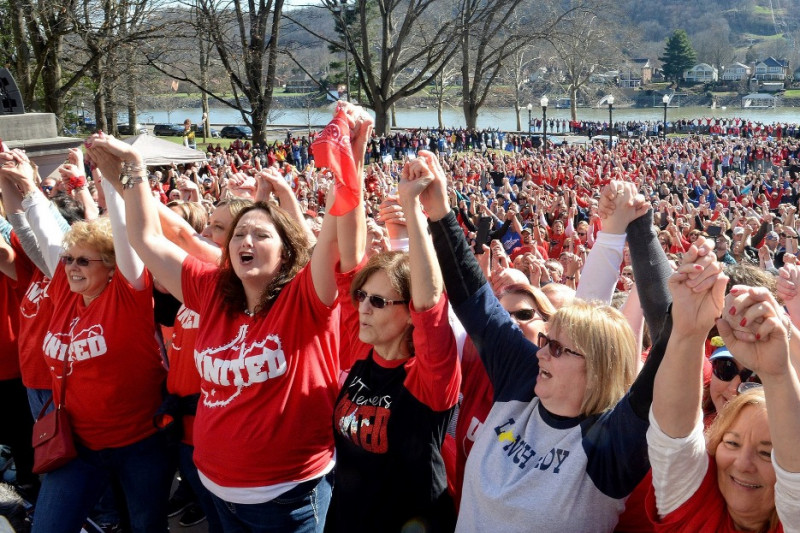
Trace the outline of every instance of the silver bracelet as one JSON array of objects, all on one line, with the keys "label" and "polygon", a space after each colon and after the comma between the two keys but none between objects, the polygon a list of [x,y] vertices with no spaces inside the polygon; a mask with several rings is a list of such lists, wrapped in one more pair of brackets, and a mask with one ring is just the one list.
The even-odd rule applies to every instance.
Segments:
[{"label": "silver bracelet", "polygon": [[146,167],[137,163],[127,162],[123,163],[122,174],[130,174],[138,172],[142,172],[146,171]]}]

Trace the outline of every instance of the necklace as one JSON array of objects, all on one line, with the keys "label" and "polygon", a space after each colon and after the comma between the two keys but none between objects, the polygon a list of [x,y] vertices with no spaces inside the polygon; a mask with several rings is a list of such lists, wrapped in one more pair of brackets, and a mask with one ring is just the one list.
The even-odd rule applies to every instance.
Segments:
[{"label": "necklace", "polygon": [[250,310],[246,308],[244,311],[244,314],[249,317],[253,317],[255,314],[255,312]]}]

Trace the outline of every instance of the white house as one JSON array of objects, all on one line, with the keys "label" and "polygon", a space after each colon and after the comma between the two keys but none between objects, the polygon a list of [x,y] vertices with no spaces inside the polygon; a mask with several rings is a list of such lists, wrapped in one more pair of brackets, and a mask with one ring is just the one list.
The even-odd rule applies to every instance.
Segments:
[{"label": "white house", "polygon": [[784,81],[786,78],[788,70],[788,60],[779,60],[772,57],[756,62],[754,73],[754,77],[759,81]]},{"label": "white house", "polygon": [[685,72],[684,70],[683,77],[686,82],[705,83],[717,81],[718,77],[718,70],[705,63],[700,63]]},{"label": "white house", "polygon": [[735,61],[734,63],[724,66],[722,78],[723,81],[740,81],[749,78],[752,70],[749,66]]}]

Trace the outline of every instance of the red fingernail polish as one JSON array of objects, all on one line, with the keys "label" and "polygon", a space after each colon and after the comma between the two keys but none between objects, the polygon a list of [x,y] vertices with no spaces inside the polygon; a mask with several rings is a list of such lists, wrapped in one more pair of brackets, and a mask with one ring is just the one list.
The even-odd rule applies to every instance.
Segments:
[{"label": "red fingernail polish", "polygon": [[745,318],[743,318],[740,322],[740,326],[745,327],[747,323],[747,319]]},{"label": "red fingernail polish", "polygon": [[729,291],[729,294],[738,294],[740,291],[740,289],[735,287]]},{"label": "red fingernail polish", "polygon": [[729,314],[731,315],[735,315],[736,313],[736,309],[735,307],[731,307],[729,310]]},{"label": "red fingernail polish", "polygon": [[761,336],[760,338],[760,334],[756,334],[755,337],[756,340],[760,340]]}]

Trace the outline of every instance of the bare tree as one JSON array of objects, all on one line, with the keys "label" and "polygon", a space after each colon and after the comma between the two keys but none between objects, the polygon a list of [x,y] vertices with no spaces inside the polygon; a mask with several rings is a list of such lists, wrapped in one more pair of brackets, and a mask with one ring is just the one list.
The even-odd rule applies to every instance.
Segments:
[{"label": "bare tree", "polygon": [[612,69],[623,58],[609,20],[602,18],[596,13],[585,11],[575,11],[565,18],[560,32],[550,40],[563,65],[565,80],[567,84],[570,101],[571,120],[577,120],[577,103],[579,90],[587,84],[595,73]]},{"label": "bare tree", "polygon": [[[526,94],[525,87],[529,84],[531,67],[541,57],[537,54],[534,54],[533,48],[526,46],[515,51],[511,56],[504,67],[507,79],[513,84],[514,90],[514,106],[516,118],[516,125],[517,131],[522,131],[521,116],[521,111],[523,107],[524,96],[530,97],[530,93]],[[529,131],[530,124],[526,130]]]},{"label": "bare tree", "polygon": [[244,4],[241,0],[195,0],[196,18],[204,23],[195,26],[199,39],[204,39],[213,44],[213,48],[230,81],[230,86],[233,93],[232,103],[202,80],[198,80],[194,73],[196,61],[187,61],[185,57],[177,57],[169,47],[164,47],[162,42],[150,47],[147,54],[150,64],[163,73],[176,80],[190,84],[221,103],[239,111],[244,122],[252,128],[254,140],[266,142],[266,131],[274,91],[279,40],[284,4],[284,0],[251,0]]},{"label": "bare tree", "polygon": [[141,28],[136,31],[122,31],[125,25],[136,24],[148,15],[151,4],[149,0],[56,0],[52,2],[37,2],[33,0],[10,0],[11,10],[16,14],[11,20],[13,42],[17,51],[14,59],[15,73],[25,102],[35,105],[62,118],[68,94],[96,68],[100,60],[126,42],[133,42],[149,35],[153,28]]},{"label": "bare tree", "polygon": [[[346,50],[352,59],[367,101],[363,103],[374,110],[376,117],[376,132],[388,133],[392,106],[404,98],[417,93],[429,85],[456,53],[460,22],[452,17],[453,7],[451,0],[352,0],[358,23],[341,25],[342,41],[332,38],[289,14],[285,17],[331,46]],[[323,6],[328,13],[341,16],[341,4],[350,4],[347,0],[322,0]],[[370,15],[377,11],[377,16]]]},{"label": "bare tree", "polygon": [[446,66],[432,79],[432,84],[430,88],[430,92],[436,100],[438,125],[440,129],[444,128],[443,115],[443,110],[446,99],[446,96],[450,95],[453,91],[452,81],[459,71],[455,66]]},{"label": "bare tree", "polygon": [[459,0],[462,29],[461,37],[462,103],[467,128],[476,128],[479,111],[488,98],[505,62],[509,61],[517,50],[533,42],[553,39],[565,18],[593,11],[597,0],[572,0],[565,3],[553,2],[532,3],[521,0],[510,0],[503,2],[487,0]]},{"label": "bare tree", "polygon": [[693,36],[693,46],[697,52],[698,61],[702,61],[707,63],[721,71],[721,67],[725,66],[734,60],[735,56],[735,52],[734,48],[730,43],[730,30],[726,22],[723,18],[718,24],[708,30]]}]

